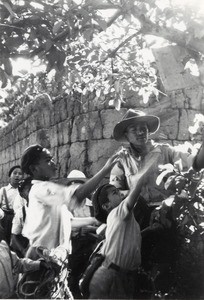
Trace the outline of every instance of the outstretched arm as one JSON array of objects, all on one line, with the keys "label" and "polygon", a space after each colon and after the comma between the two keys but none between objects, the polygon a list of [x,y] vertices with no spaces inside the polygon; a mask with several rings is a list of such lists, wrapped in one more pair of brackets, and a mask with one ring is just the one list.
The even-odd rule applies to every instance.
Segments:
[{"label": "outstretched arm", "polygon": [[154,165],[155,161],[157,161],[157,154],[155,153],[145,164],[143,167],[134,177],[135,186],[134,187],[130,192],[126,199],[123,201],[126,201],[127,206],[129,210],[132,210],[136,203],[140,194],[141,189],[143,182],[144,177],[150,174],[152,166]]},{"label": "outstretched arm", "polygon": [[107,175],[118,160],[118,155],[117,153],[110,157],[106,163],[99,172],[90,179],[85,183],[81,185],[77,188],[75,192],[75,196],[77,199],[78,203],[81,203],[83,200],[85,198],[96,189],[97,186],[106,175]]},{"label": "outstretched arm", "polygon": [[193,167],[195,171],[200,171],[203,167],[204,169],[204,135],[203,138],[203,142],[196,156],[195,157],[193,164]]}]

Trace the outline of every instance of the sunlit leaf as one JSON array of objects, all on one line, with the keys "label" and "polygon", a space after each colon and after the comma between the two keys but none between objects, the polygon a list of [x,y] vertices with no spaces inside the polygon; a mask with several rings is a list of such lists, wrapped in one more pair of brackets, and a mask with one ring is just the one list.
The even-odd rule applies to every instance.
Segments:
[{"label": "sunlit leaf", "polygon": [[54,34],[58,33],[61,28],[62,24],[63,26],[63,21],[58,21],[60,22],[56,22],[53,27],[53,30],[52,30]]},{"label": "sunlit leaf", "polygon": [[1,88],[5,88],[7,85],[7,77],[4,71],[4,69],[3,71],[0,67],[0,74]]},{"label": "sunlit leaf", "polygon": [[4,58],[4,65],[5,73],[6,71],[7,75],[11,76],[9,75],[12,75],[12,67],[10,59],[6,58]]}]

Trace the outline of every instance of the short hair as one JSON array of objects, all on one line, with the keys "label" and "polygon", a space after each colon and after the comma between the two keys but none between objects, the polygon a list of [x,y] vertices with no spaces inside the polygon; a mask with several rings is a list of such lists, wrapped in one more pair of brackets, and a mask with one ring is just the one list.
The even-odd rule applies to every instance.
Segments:
[{"label": "short hair", "polygon": [[40,145],[38,144],[34,144],[25,149],[25,150],[22,155],[21,160],[21,169],[27,174],[32,175],[32,173],[30,169],[30,166],[37,163],[38,159],[40,158],[40,154],[41,154],[44,148]]},{"label": "short hair", "polygon": [[12,167],[11,167],[8,173],[9,178],[10,177],[13,171],[18,168],[22,170],[20,165],[16,165]]},{"label": "short hair", "polygon": [[95,192],[92,197],[92,202],[94,210],[94,217],[99,221],[103,223],[106,223],[107,218],[108,214],[107,211],[102,208],[102,205],[108,202],[108,194],[107,192],[109,188],[114,187],[114,186],[108,183],[99,187]]}]

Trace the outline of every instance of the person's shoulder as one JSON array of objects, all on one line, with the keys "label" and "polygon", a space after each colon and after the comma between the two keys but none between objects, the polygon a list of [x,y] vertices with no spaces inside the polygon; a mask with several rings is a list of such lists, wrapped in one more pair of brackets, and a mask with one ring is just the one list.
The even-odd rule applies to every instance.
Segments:
[{"label": "person's shoulder", "polygon": [[152,141],[152,145],[156,150],[156,148],[159,149],[169,150],[170,149],[174,149],[174,146],[173,146],[166,142],[161,142],[163,143],[159,142]]}]

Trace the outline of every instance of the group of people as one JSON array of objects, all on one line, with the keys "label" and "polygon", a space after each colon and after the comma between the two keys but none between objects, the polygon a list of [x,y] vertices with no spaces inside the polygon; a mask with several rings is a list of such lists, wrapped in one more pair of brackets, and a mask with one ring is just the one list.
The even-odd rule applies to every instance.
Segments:
[{"label": "group of people", "polygon": [[[127,144],[110,157],[101,169],[92,178],[88,179],[83,176],[73,178],[70,174],[66,185],[51,181],[56,171],[56,165],[49,150],[37,144],[29,146],[22,154],[20,166],[15,166],[9,171],[10,181],[8,186],[0,189],[1,249],[5,249],[8,259],[4,264],[10,263],[10,267],[4,268],[0,263],[0,298],[15,298],[16,278],[15,272],[26,272],[28,268],[34,270],[31,276],[32,280],[39,277],[39,273],[46,267],[46,263],[40,259],[38,248],[42,247],[51,250],[60,246],[65,247],[69,254],[70,279],[69,286],[74,298],[81,298],[79,287],[79,280],[87,265],[89,256],[98,242],[104,240],[100,252],[104,259],[90,280],[88,298],[93,299],[131,299],[136,298],[138,290],[138,271],[141,265],[146,266],[147,250],[144,245],[150,246],[149,242],[154,234],[150,225],[152,211],[163,204],[171,195],[170,191],[165,189],[166,178],[158,184],[157,179],[160,173],[159,165],[170,164],[181,171],[186,171],[192,168],[198,173],[204,166],[204,149],[202,145],[196,155],[188,152],[179,151],[174,147],[167,144],[154,143],[149,137],[159,129],[160,123],[159,118],[153,115],[148,115],[141,111],[129,109],[119,123],[114,127],[113,138],[119,142]],[[101,185],[102,180],[110,173],[110,180],[105,184]],[[101,225],[104,229],[102,236],[97,234]],[[0,250],[0,262],[3,258],[3,250]],[[7,254],[11,251],[12,255]]]}]

